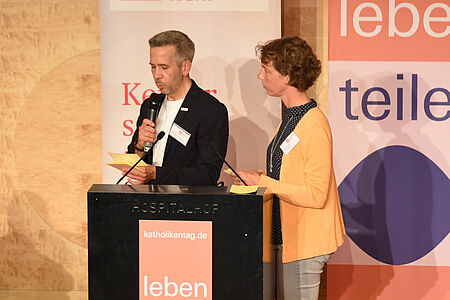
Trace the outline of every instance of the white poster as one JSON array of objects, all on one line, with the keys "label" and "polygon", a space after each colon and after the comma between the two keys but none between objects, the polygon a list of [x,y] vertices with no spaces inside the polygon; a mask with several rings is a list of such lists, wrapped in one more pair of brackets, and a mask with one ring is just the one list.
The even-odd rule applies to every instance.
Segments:
[{"label": "white poster", "polygon": [[248,0],[232,1],[218,0],[200,1],[160,0],[146,1],[100,0],[101,61],[103,129],[103,183],[115,183],[120,176],[120,172],[105,164],[111,161],[108,152],[124,153],[133,133],[141,104],[152,92],[158,92],[152,78],[149,62],[149,52],[148,39],[155,34],[167,30],[179,30],[187,34],[195,43],[196,51],[190,76],[199,86],[219,99],[228,109],[230,125],[230,135],[226,160],[238,169],[263,169],[265,165],[265,156],[266,148],[280,120],[280,100],[268,97],[256,76],[259,71],[260,63],[255,53],[255,46],[259,43],[280,37],[281,20],[280,0]]}]

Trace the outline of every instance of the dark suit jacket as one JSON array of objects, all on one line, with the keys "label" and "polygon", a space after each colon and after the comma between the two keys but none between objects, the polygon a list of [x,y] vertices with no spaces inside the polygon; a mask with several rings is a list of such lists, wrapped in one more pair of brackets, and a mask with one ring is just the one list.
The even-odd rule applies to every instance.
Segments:
[{"label": "dark suit jacket", "polygon": [[[177,115],[174,122],[191,134],[191,135],[186,147],[171,136],[169,136],[167,142],[164,154],[164,158],[162,167],[157,167],[156,174],[156,179],[150,183],[159,184],[198,185],[216,185],[218,180],[223,163],[214,150],[209,141],[212,138],[217,149],[221,156],[225,157],[227,147],[229,130],[228,121],[228,113],[226,107],[215,98],[200,88],[192,80],[192,85],[183,102],[182,107],[187,108],[187,111],[180,110]],[[128,153],[134,153],[134,146],[138,141],[139,128],[144,118],[148,117],[150,99],[155,99],[162,101],[166,95],[153,93],[148,99],[143,102],[136,125],[136,129],[131,142],[128,148]]]}]

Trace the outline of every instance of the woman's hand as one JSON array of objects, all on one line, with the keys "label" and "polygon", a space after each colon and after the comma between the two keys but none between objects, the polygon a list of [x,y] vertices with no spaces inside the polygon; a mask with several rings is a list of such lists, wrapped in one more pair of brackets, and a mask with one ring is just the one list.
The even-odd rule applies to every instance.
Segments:
[{"label": "woman's hand", "polygon": [[[261,176],[261,172],[259,171],[252,170],[248,171],[239,171],[237,172],[240,177],[248,184],[246,185],[258,185]],[[229,174],[233,177],[234,177],[235,183],[237,185],[244,185],[244,183],[233,173]]]}]

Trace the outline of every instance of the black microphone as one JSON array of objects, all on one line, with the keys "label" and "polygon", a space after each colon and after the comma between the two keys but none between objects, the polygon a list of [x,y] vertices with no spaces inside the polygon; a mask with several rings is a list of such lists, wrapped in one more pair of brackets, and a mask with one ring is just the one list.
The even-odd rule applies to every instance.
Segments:
[{"label": "black microphone", "polygon": [[[118,184],[119,184],[121,180],[127,176],[139,163],[141,161],[148,155],[148,152],[146,152],[123,176],[115,183]],[[153,142],[150,148],[150,149],[160,140],[164,137],[165,133],[164,131],[161,131],[157,136],[156,140]]]},{"label": "black microphone", "polygon": [[211,137],[209,140],[209,142],[212,146],[215,152],[222,161],[223,162],[229,167],[232,171],[244,184],[244,185],[248,186],[248,185],[237,173],[231,166],[220,154],[216,148],[214,141],[215,140]]},{"label": "black microphone", "polygon": [[[161,104],[159,101],[155,100],[151,100],[151,98],[149,98],[150,103],[149,108],[148,115],[148,119],[152,121],[154,123],[156,122],[156,118],[158,114]],[[146,141],[145,143],[144,141],[144,152],[146,153],[152,148],[154,143],[157,141],[153,142]]]}]

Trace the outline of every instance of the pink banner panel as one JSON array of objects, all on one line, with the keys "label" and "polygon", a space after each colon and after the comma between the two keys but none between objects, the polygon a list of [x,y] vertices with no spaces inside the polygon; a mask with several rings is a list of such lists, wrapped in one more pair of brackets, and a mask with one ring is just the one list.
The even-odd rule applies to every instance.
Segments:
[{"label": "pink banner panel", "polygon": [[356,61],[449,61],[450,45],[450,9],[447,1],[430,1],[414,0],[410,1],[378,0],[367,1],[359,0],[338,0],[329,2],[329,60]]},{"label": "pink banner panel", "polygon": [[370,266],[360,265],[329,265],[327,270],[329,278],[327,285],[327,294],[329,300],[342,299],[393,299],[426,300],[450,299],[450,290],[448,286],[450,275],[450,267],[422,266],[406,266],[374,265]]},{"label": "pink banner panel", "polygon": [[184,299],[188,298],[212,299],[212,221],[172,221],[150,220],[139,220],[139,265],[140,299],[151,299],[156,297],[160,299]]}]

